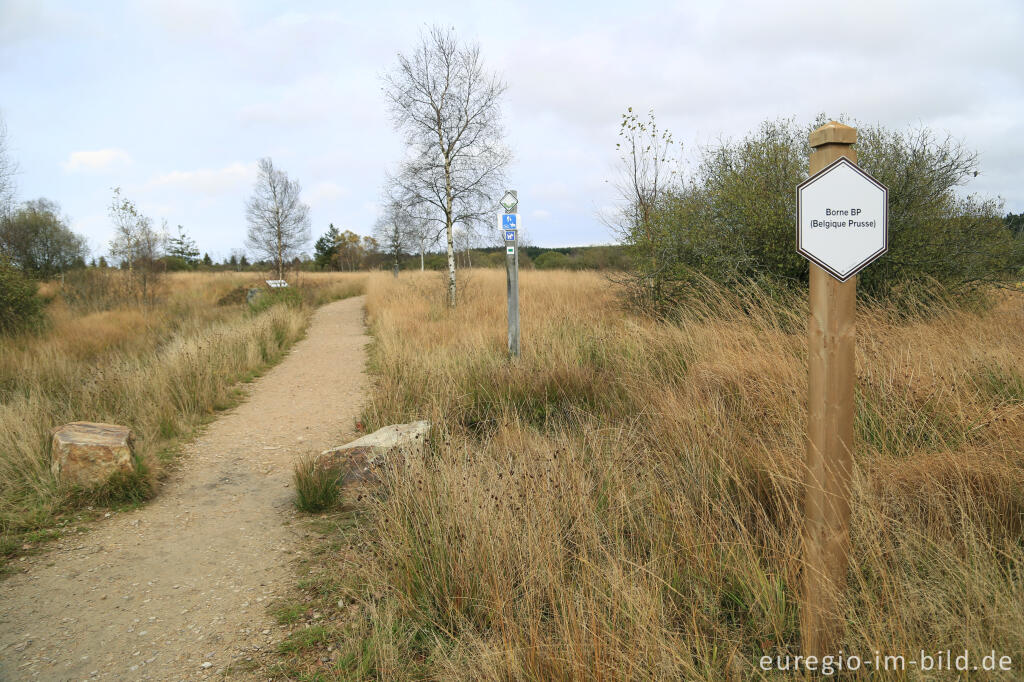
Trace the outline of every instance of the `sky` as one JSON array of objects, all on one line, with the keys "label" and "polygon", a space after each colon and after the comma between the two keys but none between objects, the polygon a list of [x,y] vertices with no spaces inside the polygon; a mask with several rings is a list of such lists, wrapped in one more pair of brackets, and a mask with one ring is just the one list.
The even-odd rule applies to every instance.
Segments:
[{"label": "sky", "polygon": [[313,239],[331,224],[365,235],[371,234],[387,172],[396,168],[404,153],[383,96],[381,77],[396,66],[398,53],[411,53],[427,25],[451,26],[464,41],[479,43],[485,64],[507,82],[502,121],[514,159],[508,170],[508,187],[518,189],[523,232],[538,246],[561,246],[615,243],[606,219],[618,205],[618,128],[625,109],[655,113],[660,126],[671,131],[691,165],[704,145],[745,136],[766,119],[790,118],[809,124],[819,113],[902,130],[926,126],[980,153],[980,173],[963,190],[1004,199],[1006,211],[1024,211],[1024,4],[1020,0],[804,2],[468,2],[262,2],[254,0],[157,0],[78,2],[0,0],[0,115],[6,123],[9,152],[18,165],[18,199],[45,197],[59,203],[74,230],[86,236],[95,256],[107,253],[112,230],[108,209],[115,186],[158,225],[180,226],[217,261],[245,245],[245,201],[253,190],[258,159],[268,156],[302,186],[302,196],[311,209]]}]

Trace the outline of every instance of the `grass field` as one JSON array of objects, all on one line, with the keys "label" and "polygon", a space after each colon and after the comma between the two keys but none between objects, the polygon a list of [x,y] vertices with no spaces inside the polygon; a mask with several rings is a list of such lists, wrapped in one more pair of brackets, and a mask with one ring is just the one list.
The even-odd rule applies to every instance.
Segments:
[{"label": "grass field", "polygon": [[[522,272],[523,353],[516,362],[507,358],[503,271],[464,272],[461,306],[448,312],[437,273],[371,276],[367,286],[375,389],[363,413],[368,430],[425,417],[437,425],[429,460],[392,479],[380,495],[347,499],[340,510],[312,521],[321,537],[295,602],[279,606],[282,621],[294,629],[274,670],[298,679],[772,679],[756,667],[761,656],[799,653],[799,550],[806,408],[806,301],[752,289],[738,296],[708,287],[669,325],[633,316],[620,307],[611,284],[594,273]],[[908,319],[880,306],[858,310],[858,379],[851,563],[844,609],[848,625],[843,651],[864,656],[968,649],[976,661],[991,650],[1014,657],[1014,680],[1024,663],[1024,352],[1024,295],[1004,294],[985,312],[944,309],[929,317]]]},{"label": "grass field", "polygon": [[[164,277],[154,304],[140,305],[112,294],[122,289],[124,272],[100,273],[75,287],[50,282],[42,284],[40,293],[49,298],[46,327],[40,333],[0,339],[0,555],[6,560],[74,525],[75,515],[98,506],[139,502],[151,496],[180,443],[217,410],[230,406],[238,398],[237,382],[251,378],[278,360],[289,346],[302,336],[312,305],[361,292],[362,275],[304,275],[286,305],[260,305],[252,309],[244,303],[245,286],[259,283],[259,274],[180,273]],[[136,435],[139,475],[90,493],[58,488],[49,470],[50,429],[75,420],[109,422],[128,425]]]}]

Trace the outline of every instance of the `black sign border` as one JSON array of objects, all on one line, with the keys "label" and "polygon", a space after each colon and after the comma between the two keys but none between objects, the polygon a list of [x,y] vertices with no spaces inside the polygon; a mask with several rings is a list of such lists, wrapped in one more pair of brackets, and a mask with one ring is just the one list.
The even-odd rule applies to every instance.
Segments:
[{"label": "black sign border", "polygon": [[[797,252],[823,269],[840,282],[844,282],[857,274],[865,267],[888,251],[888,188],[848,158],[844,156],[831,163],[820,171],[798,185],[796,191],[797,214],[796,219],[796,230]],[[801,221],[802,215],[800,195],[802,190],[839,166],[844,164],[882,190],[884,206],[883,215],[883,245],[881,249],[870,255],[853,267],[851,271],[845,275],[838,272],[812,255],[803,248],[801,236]]]}]

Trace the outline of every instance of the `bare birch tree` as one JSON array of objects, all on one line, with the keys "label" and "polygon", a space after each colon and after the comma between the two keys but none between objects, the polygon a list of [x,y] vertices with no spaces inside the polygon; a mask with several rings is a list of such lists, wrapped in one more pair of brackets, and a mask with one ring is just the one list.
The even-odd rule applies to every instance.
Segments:
[{"label": "bare birch tree", "polygon": [[387,211],[400,210],[404,213],[404,239],[407,249],[411,251],[418,250],[420,258],[420,268],[421,272],[425,270],[425,253],[428,248],[434,248],[444,230],[443,226],[439,226],[437,222],[423,217],[422,212],[412,209],[414,202],[407,194],[403,194],[403,189],[392,180],[388,183],[384,195],[384,203]]},{"label": "bare birch tree", "polygon": [[404,134],[409,154],[392,180],[407,203],[407,208],[414,219],[435,226],[434,234],[445,236],[448,262],[448,305],[456,306],[455,256],[453,228],[457,223],[471,230],[493,218],[506,164],[511,156],[502,139],[500,100],[506,88],[502,79],[484,69],[478,44],[461,44],[453,30],[434,26],[425,32],[411,56],[398,54],[398,67],[384,77],[384,91],[389,103],[396,128]]},{"label": "bare birch tree", "polygon": [[14,177],[17,171],[17,164],[9,157],[6,126],[4,120],[0,117],[0,220],[5,219],[9,214],[13,205],[15,190]]},{"label": "bare birch tree", "polygon": [[420,219],[415,219],[412,226],[413,239],[418,249],[420,257],[420,265],[421,272],[425,270],[425,252],[428,247],[432,247],[438,241],[438,234],[436,230],[432,229],[429,223]]},{"label": "bare birch tree", "polygon": [[392,200],[386,203],[384,212],[377,220],[374,231],[374,237],[381,246],[383,251],[392,259],[393,274],[397,277],[400,264],[400,257],[417,245],[417,236],[414,228],[415,222],[413,218],[400,202]]},{"label": "bare birch tree", "polygon": [[289,179],[286,173],[275,168],[270,157],[259,160],[257,182],[252,195],[245,205],[248,224],[247,247],[259,256],[273,262],[279,279],[284,279],[285,266],[311,240],[309,206],[301,202],[299,181]]}]

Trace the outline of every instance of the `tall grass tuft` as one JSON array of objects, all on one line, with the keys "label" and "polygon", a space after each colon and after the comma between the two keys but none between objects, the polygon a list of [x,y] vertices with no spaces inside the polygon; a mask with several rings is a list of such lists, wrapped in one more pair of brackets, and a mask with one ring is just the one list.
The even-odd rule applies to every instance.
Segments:
[{"label": "tall grass tuft", "polygon": [[[106,297],[97,302],[55,295],[47,312],[50,323],[40,334],[0,340],[0,556],[17,551],[25,534],[51,525],[58,514],[84,505],[136,503],[152,496],[177,445],[216,411],[231,406],[238,396],[235,385],[277,361],[304,332],[311,306],[276,305],[251,313],[245,305],[216,305],[229,290],[253,278],[248,274],[181,273],[164,278],[164,298],[154,305],[112,305]],[[90,491],[61,489],[50,472],[50,429],[72,421],[95,421],[127,425],[136,434],[137,473]],[[359,293],[361,276],[307,276],[311,283],[300,294],[312,303]]]},{"label": "tall grass tuft", "polygon": [[338,472],[322,466],[318,466],[316,457],[305,457],[297,461],[293,470],[293,482],[296,494],[295,506],[302,511],[309,513],[317,513],[330,509],[337,504],[339,496],[339,477]]},{"label": "tall grass tuft", "polygon": [[[370,499],[366,518],[339,543],[368,550],[340,552],[325,564],[340,596],[359,605],[364,615],[336,645],[369,676],[459,679],[755,679],[772,676],[758,669],[760,656],[799,652],[800,544],[806,415],[806,300],[750,285],[740,296],[706,284],[664,324],[624,312],[608,282],[595,273],[521,272],[522,357],[507,357],[504,273],[477,270],[459,308],[448,311],[434,276],[371,277],[366,304],[374,338],[371,360],[377,383],[362,416],[368,429],[426,417],[439,432],[430,457],[389,482],[387,495]],[[858,310],[856,472],[853,480],[852,559],[843,609],[848,624],[843,651],[864,654],[968,649],[977,660],[991,649],[1017,657],[1024,648],[1024,412],[1019,381],[1024,369],[1019,343],[1024,299],[1017,293],[972,310],[930,305],[926,316],[866,303]]]}]

